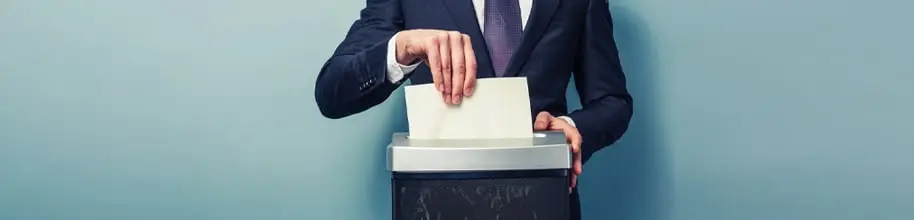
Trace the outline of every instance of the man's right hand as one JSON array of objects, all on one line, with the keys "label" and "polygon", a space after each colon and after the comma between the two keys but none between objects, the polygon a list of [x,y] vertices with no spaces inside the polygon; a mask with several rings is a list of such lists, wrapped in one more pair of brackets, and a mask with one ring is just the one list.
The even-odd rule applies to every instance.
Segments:
[{"label": "man's right hand", "polygon": [[402,31],[397,35],[396,46],[397,61],[401,64],[410,64],[420,60],[426,61],[432,73],[434,86],[442,93],[444,101],[449,104],[459,104],[464,96],[471,96],[475,87],[477,64],[470,36],[454,31],[415,29]]}]

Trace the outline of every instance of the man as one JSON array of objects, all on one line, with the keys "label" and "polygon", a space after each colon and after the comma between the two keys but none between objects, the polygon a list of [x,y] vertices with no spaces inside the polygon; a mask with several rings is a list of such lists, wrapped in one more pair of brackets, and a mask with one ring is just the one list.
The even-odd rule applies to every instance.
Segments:
[{"label": "man", "polygon": [[[582,163],[598,150],[615,142],[627,129],[632,112],[632,99],[628,92],[613,37],[612,21],[606,0],[367,0],[367,4],[343,41],[322,69],[316,82],[315,95],[320,110],[327,118],[341,118],[364,111],[382,102],[408,78],[415,84],[434,83],[446,103],[459,104],[463,98],[472,96],[476,78],[525,76],[530,88],[531,114],[535,115],[534,130],[562,130],[568,138],[574,155],[572,190],[572,219],[580,219],[579,202],[575,179],[582,173]],[[567,113],[565,90],[573,74],[583,108]]]}]

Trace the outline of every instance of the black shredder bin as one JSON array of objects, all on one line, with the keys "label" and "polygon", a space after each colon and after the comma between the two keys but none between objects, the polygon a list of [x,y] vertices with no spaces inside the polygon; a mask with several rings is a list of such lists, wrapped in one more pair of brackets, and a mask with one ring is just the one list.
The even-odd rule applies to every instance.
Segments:
[{"label": "black shredder bin", "polygon": [[388,149],[388,167],[392,174],[392,209],[393,220],[569,220],[569,174],[571,155],[564,136],[561,132],[538,132],[529,138],[461,140],[429,140],[409,139],[408,133],[395,133]]}]

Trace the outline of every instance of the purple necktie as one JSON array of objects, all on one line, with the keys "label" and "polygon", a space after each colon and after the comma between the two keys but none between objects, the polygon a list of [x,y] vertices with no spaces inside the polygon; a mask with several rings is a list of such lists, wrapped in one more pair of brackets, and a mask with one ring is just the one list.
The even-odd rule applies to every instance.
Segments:
[{"label": "purple necktie", "polygon": [[486,41],[496,75],[500,77],[504,75],[510,60],[520,41],[522,33],[522,25],[518,0],[485,0],[484,15],[484,37]]}]

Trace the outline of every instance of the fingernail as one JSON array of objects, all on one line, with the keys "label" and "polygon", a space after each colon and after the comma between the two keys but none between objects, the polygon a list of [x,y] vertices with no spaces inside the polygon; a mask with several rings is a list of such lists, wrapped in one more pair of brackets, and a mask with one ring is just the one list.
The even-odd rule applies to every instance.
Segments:
[{"label": "fingernail", "polygon": [[437,84],[437,86],[436,86],[438,91],[441,92],[443,92],[444,91],[443,86],[442,84]]},{"label": "fingernail", "polygon": [[461,100],[461,96],[457,95],[455,95],[452,97],[452,101],[453,100],[455,104],[461,104],[459,103],[463,100]]},{"label": "fingernail", "polygon": [[472,95],[472,89],[468,88],[467,88],[465,89],[464,90],[464,95],[468,97]]}]

